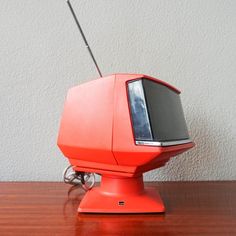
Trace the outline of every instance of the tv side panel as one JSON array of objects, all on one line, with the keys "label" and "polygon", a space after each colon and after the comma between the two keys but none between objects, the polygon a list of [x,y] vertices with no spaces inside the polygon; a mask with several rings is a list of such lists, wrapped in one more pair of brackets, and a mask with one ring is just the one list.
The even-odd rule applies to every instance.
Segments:
[{"label": "tv side panel", "polygon": [[71,88],[68,93],[66,100],[62,117],[58,139],[58,145],[65,156],[69,158],[102,163],[113,164],[117,164],[112,153],[112,134],[113,112],[113,104],[114,76],[99,79]]}]

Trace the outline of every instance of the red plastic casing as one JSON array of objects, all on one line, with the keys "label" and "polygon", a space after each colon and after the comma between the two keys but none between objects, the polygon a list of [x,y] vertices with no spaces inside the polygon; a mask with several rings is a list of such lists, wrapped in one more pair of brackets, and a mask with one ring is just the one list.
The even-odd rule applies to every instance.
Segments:
[{"label": "red plastic casing", "polygon": [[62,116],[58,140],[58,145],[63,153],[69,160],[71,164],[78,167],[78,170],[94,172],[102,174],[107,173],[111,174],[115,173],[124,176],[133,176],[164,165],[171,157],[181,153],[194,146],[193,142],[185,144],[167,147],[136,145],[134,138],[129,107],[127,88],[127,82],[139,79],[144,77],[162,84],[179,93],[181,92],[169,84],[162,81],[143,74],[115,74],[110,76],[94,80],[72,88],[68,92]]}]

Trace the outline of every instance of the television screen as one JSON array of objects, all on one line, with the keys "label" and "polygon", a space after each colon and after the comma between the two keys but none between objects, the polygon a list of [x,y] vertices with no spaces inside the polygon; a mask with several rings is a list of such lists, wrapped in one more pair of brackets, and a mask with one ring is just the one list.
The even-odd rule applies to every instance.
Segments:
[{"label": "television screen", "polygon": [[133,81],[128,84],[129,101],[134,134],[136,141],[149,141],[166,142],[182,140],[188,140],[189,136],[185,120],[180,98],[179,94],[165,85],[158,83],[148,79],[143,78],[143,79]]}]

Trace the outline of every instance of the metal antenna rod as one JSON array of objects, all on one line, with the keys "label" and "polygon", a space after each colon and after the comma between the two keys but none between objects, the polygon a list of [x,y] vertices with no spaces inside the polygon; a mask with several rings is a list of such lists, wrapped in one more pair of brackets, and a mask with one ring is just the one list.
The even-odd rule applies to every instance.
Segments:
[{"label": "metal antenna rod", "polygon": [[74,11],[70,2],[70,0],[67,0],[67,3],[69,7],[75,21],[77,25],[81,35],[86,46],[93,61],[100,76],[101,78],[102,76],[102,74],[95,59],[90,47],[85,36],[78,20]]}]

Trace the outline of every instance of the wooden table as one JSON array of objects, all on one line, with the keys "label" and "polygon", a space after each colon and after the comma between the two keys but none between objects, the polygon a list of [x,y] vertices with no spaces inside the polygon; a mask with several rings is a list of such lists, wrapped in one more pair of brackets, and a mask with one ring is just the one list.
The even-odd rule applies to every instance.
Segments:
[{"label": "wooden table", "polygon": [[128,214],[124,215],[88,214],[77,214],[76,210],[84,192],[80,189],[73,191],[68,199],[67,193],[70,186],[63,183],[42,182],[30,183],[0,183],[0,236],[11,235],[45,235],[87,235],[148,235],[182,235],[228,235],[232,236],[236,235],[236,181],[234,182],[172,182],[154,183],[148,184],[157,187],[165,203],[166,209],[166,214],[144,214],[140,215]]}]

